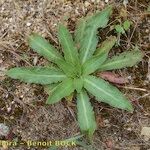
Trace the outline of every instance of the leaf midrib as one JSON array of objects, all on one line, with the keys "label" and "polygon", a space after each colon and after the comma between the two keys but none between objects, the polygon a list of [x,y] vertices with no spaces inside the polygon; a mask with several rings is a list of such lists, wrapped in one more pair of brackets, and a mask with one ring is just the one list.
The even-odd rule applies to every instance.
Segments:
[{"label": "leaf midrib", "polygon": [[83,94],[81,92],[80,96],[83,108],[83,113],[85,117],[85,119],[86,125],[85,123],[87,130],[89,127],[89,123],[87,115],[86,116],[87,113],[84,101]]},{"label": "leaf midrib", "polygon": [[[64,87],[63,90],[60,91],[59,95],[61,95],[62,93],[66,93],[63,91],[68,91],[68,88],[69,90],[72,86],[72,84],[66,84],[68,85]],[[59,89],[59,84],[57,88],[56,86],[56,91],[58,87]],[[64,84],[60,85],[61,86]],[[57,95],[56,96],[57,98]]]},{"label": "leaf midrib", "polygon": [[68,50],[69,50],[69,54],[71,58],[72,62],[74,62],[73,59],[72,53],[69,45],[64,32],[62,31],[63,36]]},{"label": "leaf midrib", "polygon": [[95,30],[95,25],[91,31],[92,33],[89,39],[88,45],[85,51],[85,53],[82,60],[82,63],[84,63],[87,57],[88,53],[89,52],[92,40],[93,37],[95,32],[92,30]]},{"label": "leaf midrib", "polygon": [[109,60],[108,64],[106,60],[106,64],[104,64],[103,63],[102,68],[104,67],[108,67],[113,65],[113,66],[119,63],[124,63],[130,60],[127,58],[126,59],[122,59],[114,61],[114,60],[109,59]]},{"label": "leaf midrib", "polygon": [[81,32],[81,37],[80,37],[82,41],[82,39],[84,34],[85,26],[86,28],[86,23],[87,22],[83,21],[83,27],[80,29],[82,29]]},{"label": "leaf midrib", "polygon": [[35,39],[30,37],[30,39],[36,43],[36,46],[37,44],[39,48],[40,46],[42,50],[43,49],[49,53],[50,53],[51,56],[58,59],[60,58],[58,57],[50,51],[37,42],[37,40],[33,40]]},{"label": "leaf midrib", "polygon": [[20,74],[16,74],[19,75],[32,76],[36,77],[34,76],[42,77],[64,77],[65,78],[67,76],[63,75],[45,75],[47,74],[43,75],[37,74],[36,73],[32,74],[33,73],[29,74],[31,73],[26,74],[24,73],[18,73]]},{"label": "leaf midrib", "polygon": [[122,63],[127,61],[129,59],[124,59],[126,60],[120,60],[112,62],[113,61],[109,60],[110,62],[103,65],[101,65],[103,66],[99,68],[107,67],[112,66],[113,64],[113,66],[119,63]]},{"label": "leaf midrib", "polygon": [[87,79],[84,80],[96,88],[104,93],[109,96],[116,101],[116,98],[110,94],[108,93],[107,92],[96,85],[92,83],[92,82]]}]

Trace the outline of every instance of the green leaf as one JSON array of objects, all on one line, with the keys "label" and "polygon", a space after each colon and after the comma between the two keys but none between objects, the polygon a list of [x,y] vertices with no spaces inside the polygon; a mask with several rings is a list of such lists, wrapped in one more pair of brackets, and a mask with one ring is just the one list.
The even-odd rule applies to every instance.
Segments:
[{"label": "green leaf", "polygon": [[135,50],[127,51],[126,51],[122,53],[117,56],[112,57],[112,58],[107,60],[104,64],[99,67],[99,71],[109,70],[118,69],[124,68],[127,67],[131,67],[133,66],[142,60],[143,54],[140,50],[134,49]]},{"label": "green leaf", "polygon": [[76,64],[76,63],[78,60],[78,53],[74,43],[71,35],[66,27],[62,25],[59,25],[58,33],[58,37],[63,49],[64,53],[65,60],[68,62],[71,62],[72,64]]},{"label": "green leaf", "polygon": [[98,42],[98,39],[96,33],[97,35],[97,32],[94,27],[88,27],[85,32],[84,37],[85,37],[82,42],[81,45],[80,52],[80,56],[81,64],[82,64],[88,59],[91,57],[95,50]]},{"label": "green leaf", "polygon": [[115,87],[111,85],[107,82],[102,79],[94,77],[95,76],[89,76],[85,77],[84,81],[84,85],[85,89],[87,89],[91,94],[95,96],[97,100],[103,102],[107,103],[112,106],[115,107],[122,109],[128,110],[129,111],[133,111],[133,108],[131,104],[121,92]]},{"label": "green leaf", "polygon": [[109,52],[115,44],[117,40],[117,38],[115,36],[111,36],[109,37],[104,41],[102,43],[99,48],[97,48],[96,52],[95,50],[95,55],[100,55],[104,53],[108,54]]},{"label": "green leaf", "polygon": [[112,10],[112,6],[110,6],[108,7],[102,11],[97,13],[98,14],[94,15],[91,17],[87,19],[86,28],[82,23],[83,28],[81,29],[84,30],[83,40],[80,40],[80,56],[81,64],[85,63],[85,61],[91,57],[95,50],[98,42],[97,34],[97,30],[98,28],[102,28],[106,27],[107,24],[109,20],[109,16],[111,15]]},{"label": "green leaf", "polygon": [[58,49],[56,49],[46,40],[41,36],[35,33],[33,33],[33,34],[29,36],[28,41],[28,42],[30,46],[33,50],[46,58],[50,61],[55,62],[58,60],[62,59],[61,53],[60,55],[57,50]]},{"label": "green leaf", "polygon": [[121,25],[115,25],[115,29],[117,33],[122,34],[126,33],[125,32],[125,31]]},{"label": "green leaf", "polygon": [[83,85],[83,81],[82,77],[78,78],[75,78],[74,81],[74,86],[77,92],[80,93],[81,89],[82,91]]},{"label": "green leaf", "polygon": [[20,79],[22,81],[29,83],[48,84],[54,83],[64,80],[66,77],[66,75],[62,72],[59,70],[53,69],[53,68],[37,67],[31,67],[29,68],[21,67],[19,68],[13,68],[9,70],[8,70],[6,74],[10,77],[14,79]]},{"label": "green leaf", "polygon": [[95,28],[96,29],[101,28],[105,28],[106,27],[109,20],[110,15],[111,17],[112,11],[112,6],[111,5],[105,8],[105,9],[99,12],[98,12],[90,18],[87,20],[87,26],[94,26]]},{"label": "green leaf", "polygon": [[131,22],[128,20],[126,20],[123,24],[124,31],[125,29],[126,31],[129,30],[130,26],[131,26]]},{"label": "green leaf", "polygon": [[67,62],[63,60],[58,60],[57,62],[57,66],[61,69],[62,69],[65,74],[69,77],[74,77],[77,73],[77,72],[76,68],[77,70],[76,66],[71,63]]},{"label": "green leaf", "polygon": [[73,80],[68,78],[66,80],[62,81],[62,84],[61,82],[53,92],[51,95],[50,97],[49,95],[47,102],[45,103],[49,104],[53,104],[59,101],[63,98],[70,95],[75,89],[74,90]]},{"label": "green leaf", "polygon": [[86,75],[90,74],[96,71],[103,62],[107,59],[108,55],[109,52],[114,45],[116,41],[116,37],[114,36],[110,36],[108,39],[103,42],[102,43],[100,47],[100,48],[97,49],[94,56],[92,57],[83,64],[83,74]]},{"label": "green leaf", "polygon": [[80,43],[81,43],[84,37],[85,30],[86,26],[86,19],[80,19],[77,23],[76,29],[75,32],[75,43],[76,43],[78,47],[80,47]]},{"label": "green leaf", "polygon": [[99,56],[94,56],[90,59],[86,61],[83,65],[83,73],[84,75],[88,75],[96,71],[99,67],[107,58],[107,54],[104,54],[100,56],[98,55]]},{"label": "green leaf", "polygon": [[49,94],[50,96],[57,87],[60,83],[52,83],[54,84],[45,85],[44,88],[45,92]]},{"label": "green leaf", "polygon": [[91,139],[95,130],[96,130],[96,123],[93,109],[89,100],[89,98],[86,92],[85,91],[81,91],[77,96],[77,104],[78,116],[78,120],[81,131],[87,133],[88,137]]},{"label": "green leaf", "polygon": [[73,142],[71,141],[75,142],[82,138],[84,136],[82,135],[78,135],[71,137],[64,140],[64,141]]}]

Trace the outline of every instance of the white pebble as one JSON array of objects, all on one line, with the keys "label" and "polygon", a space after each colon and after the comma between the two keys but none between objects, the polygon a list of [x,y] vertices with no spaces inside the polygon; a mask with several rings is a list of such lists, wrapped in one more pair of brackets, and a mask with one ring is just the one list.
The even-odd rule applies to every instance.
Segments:
[{"label": "white pebble", "polygon": [[87,7],[91,4],[89,2],[85,1],[84,5],[85,3],[85,7]]},{"label": "white pebble", "polygon": [[28,23],[26,24],[28,27],[32,25],[31,24],[30,22],[26,22]]},{"label": "white pebble", "polygon": [[7,136],[9,132],[9,127],[2,123],[0,123],[0,136]]},{"label": "white pebble", "polygon": [[108,3],[109,0],[105,0],[105,3]]}]

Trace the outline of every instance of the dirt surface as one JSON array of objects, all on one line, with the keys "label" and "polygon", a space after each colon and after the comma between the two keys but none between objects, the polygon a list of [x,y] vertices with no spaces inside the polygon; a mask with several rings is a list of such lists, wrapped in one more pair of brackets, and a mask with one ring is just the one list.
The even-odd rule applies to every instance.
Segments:
[{"label": "dirt surface", "polygon": [[[108,35],[117,35],[112,29],[113,25],[128,19],[132,21],[132,27],[126,34],[120,37],[120,45],[117,49],[113,48],[110,55],[130,49],[134,45],[138,45],[140,49],[145,55],[142,61],[134,67],[115,71],[118,74],[128,79],[130,81],[126,84],[118,87],[132,102],[135,109],[133,113],[129,113],[109,106],[103,103],[99,103],[92,99],[92,102],[96,116],[98,128],[94,135],[93,144],[93,149],[100,150],[146,150],[150,149],[150,137],[142,134],[141,132],[144,127],[150,127],[150,95],[149,91],[150,71],[150,16],[150,12],[148,12],[149,0],[132,0],[126,4],[127,0],[121,1],[123,0],[94,0],[84,1],[78,0],[74,1],[60,0],[0,0],[0,85],[0,123],[3,123],[10,128],[10,134],[7,136],[1,136],[1,140],[7,140],[26,141],[28,140],[37,141],[62,140],[71,137],[80,133],[80,131],[76,119],[76,104],[75,99],[70,105],[63,101],[52,106],[44,105],[48,95],[44,91],[43,87],[39,85],[27,84],[21,82],[17,80],[13,80],[5,76],[5,71],[16,66],[40,66],[48,64],[48,61],[41,57],[30,49],[27,43],[27,36],[34,32],[36,32],[43,36],[58,48],[60,47],[57,38],[57,25],[60,21],[67,25],[72,33],[74,32],[76,20],[84,16],[89,15],[99,10],[101,10],[110,4],[114,4],[114,11],[108,26],[105,30],[100,30],[99,35],[103,41]],[[8,149],[20,150],[33,149],[47,149],[45,148],[29,148],[19,145],[21,146],[15,148],[9,147]],[[84,149],[80,147],[75,147],[73,148],[59,148],[62,149]],[[3,150],[8,148],[3,146]]]}]

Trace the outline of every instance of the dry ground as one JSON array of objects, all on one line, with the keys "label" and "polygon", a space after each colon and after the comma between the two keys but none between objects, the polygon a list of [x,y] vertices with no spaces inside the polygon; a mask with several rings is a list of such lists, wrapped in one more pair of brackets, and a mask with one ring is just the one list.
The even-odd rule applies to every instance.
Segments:
[{"label": "dry ground", "polygon": [[[150,138],[141,135],[141,131],[143,127],[150,127],[150,101],[149,97],[150,63],[150,44],[149,46],[150,38],[150,15],[147,10],[150,5],[149,0],[132,0],[125,6],[122,0],[109,0],[108,2],[103,0],[88,0],[90,1],[74,0],[70,1],[64,0],[0,0],[0,123],[4,123],[11,128],[11,133],[7,138],[11,140],[20,140],[24,141],[29,140],[42,140],[44,141],[65,139],[74,135],[79,134],[79,128],[75,117],[76,113],[75,101],[70,105],[63,101],[51,106],[46,106],[45,103],[47,96],[42,87],[37,85],[23,83],[17,80],[13,80],[5,76],[5,71],[10,68],[16,66],[32,66],[37,65],[39,66],[48,64],[48,62],[30,49],[26,41],[27,36],[33,32],[37,32],[45,37],[58,48],[57,35],[56,31],[57,25],[60,21],[68,25],[70,31],[74,31],[76,21],[83,16],[91,14],[97,10],[100,10],[110,3],[114,4],[114,12],[108,27],[105,31],[100,31],[101,38],[104,40],[109,34],[117,34],[110,30],[111,25],[117,23],[117,18],[121,21],[128,19],[132,21],[133,25],[126,35],[121,36],[120,48],[111,50],[114,53],[120,52],[130,48],[136,43],[145,54],[143,61],[136,66],[128,69],[122,69],[115,72],[129,79],[129,83],[119,88],[133,101],[135,109],[134,113],[130,113],[110,107],[104,104],[92,101],[96,115],[98,126],[98,128],[94,136],[93,147],[98,150],[108,149],[117,150],[146,150],[150,149]],[[26,146],[22,146],[15,148],[10,148],[8,149],[23,150],[27,150]],[[83,149],[78,147],[76,148],[68,148],[71,149]],[[1,139],[7,139],[5,137],[1,137]],[[34,149],[43,149],[41,148],[31,148]]]}]

